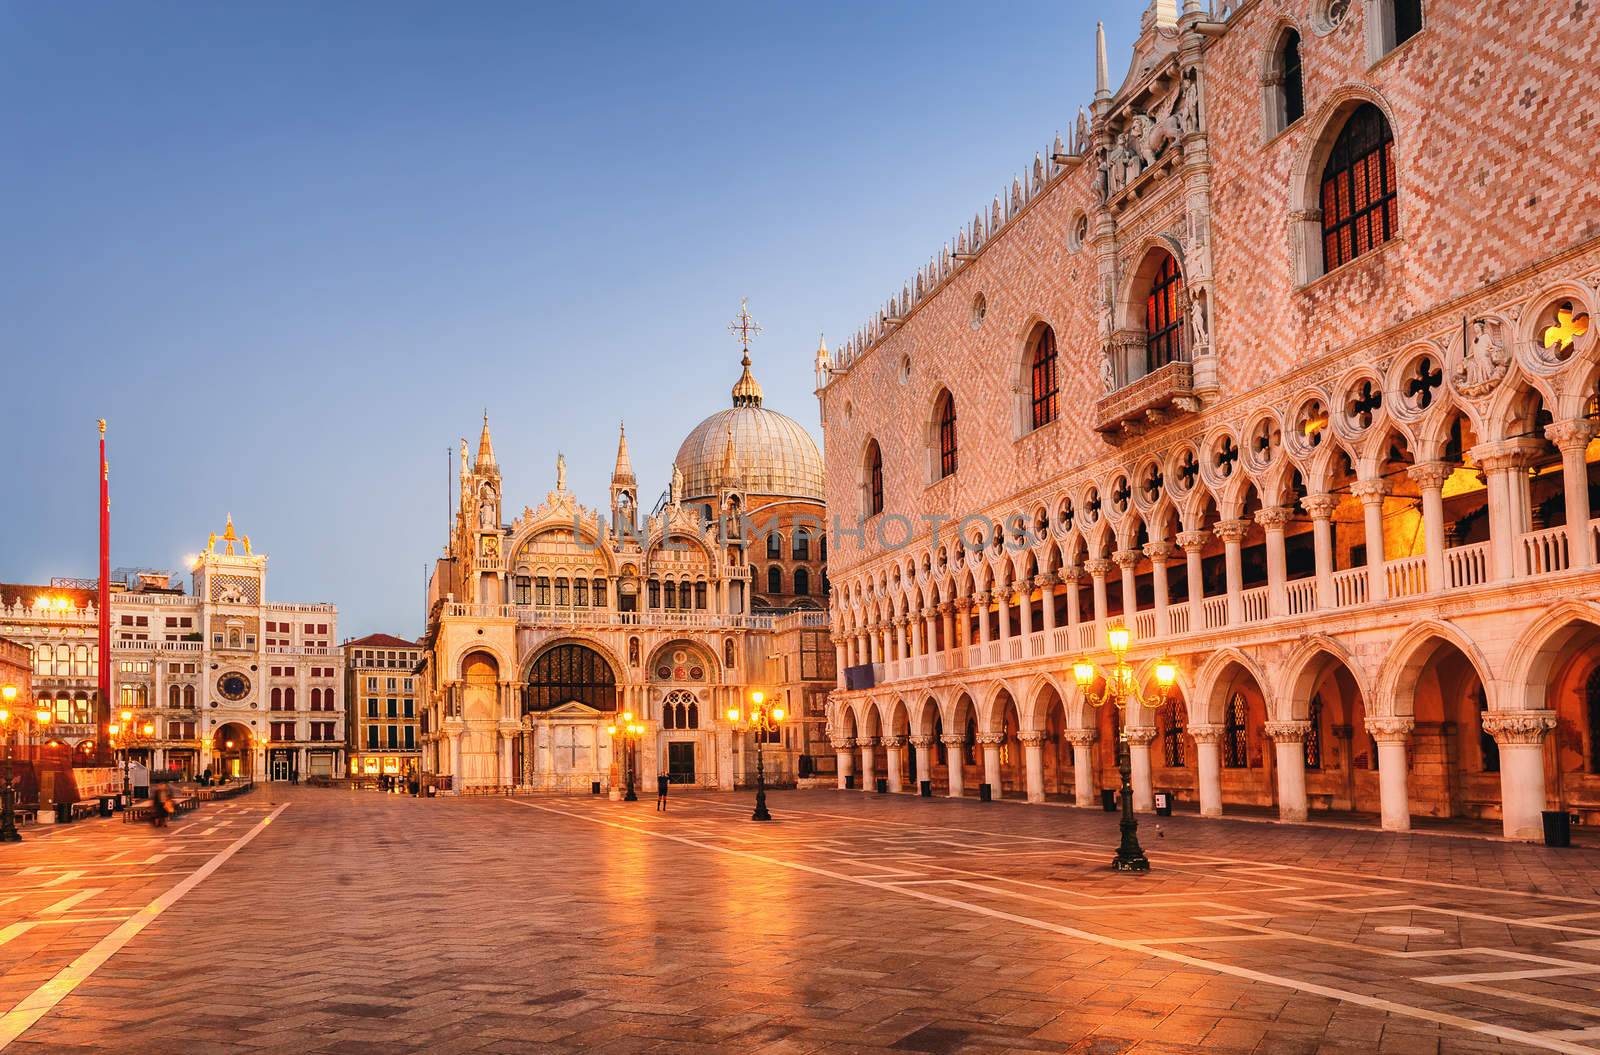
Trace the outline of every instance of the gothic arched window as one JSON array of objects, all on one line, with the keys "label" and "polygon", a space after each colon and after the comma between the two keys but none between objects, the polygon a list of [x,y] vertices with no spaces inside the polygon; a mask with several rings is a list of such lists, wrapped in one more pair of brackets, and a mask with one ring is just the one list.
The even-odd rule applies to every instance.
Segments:
[{"label": "gothic arched window", "polygon": [[1152,372],[1172,362],[1184,360],[1184,327],[1183,279],[1175,260],[1170,254],[1162,251],[1146,297],[1145,319],[1147,363],[1146,372]]},{"label": "gothic arched window", "polygon": [[939,452],[938,479],[942,479],[951,475],[956,471],[958,462],[957,457],[956,410],[952,396],[947,390],[941,396],[937,405],[937,421]]},{"label": "gothic arched window", "polygon": [[194,685],[185,685],[183,690],[184,702],[184,706],[191,709],[195,707],[195,702],[196,694]]},{"label": "gothic arched window", "polygon": [[1363,103],[1350,115],[1336,140],[1323,171],[1320,194],[1324,267],[1329,272],[1393,238],[1396,226],[1397,211],[1393,135],[1382,112],[1372,103]]},{"label": "gothic arched window", "polygon": [[766,535],[766,548],[768,559],[779,559],[782,555],[782,547],[783,539],[781,533],[775,530]]},{"label": "gothic arched window", "polygon": [[1229,768],[1247,768],[1249,764],[1248,735],[1248,707],[1245,698],[1241,693],[1235,692],[1228,700],[1225,716],[1225,736],[1223,745],[1224,765]]},{"label": "gothic arched window", "polygon": [[284,710],[295,710],[295,688],[289,687],[284,690]]},{"label": "gothic arched window", "polygon": [[882,455],[879,445],[875,439],[869,441],[867,451],[867,516],[882,513],[884,504]]},{"label": "gothic arched window", "polygon": [[688,704],[686,716],[687,720],[687,728],[692,729],[699,729],[699,714],[698,703],[692,699]]},{"label": "gothic arched window", "polygon": [[1278,130],[1288,127],[1304,115],[1304,99],[1303,76],[1299,33],[1289,29],[1284,35],[1278,54],[1278,72],[1281,78],[1281,84],[1279,88],[1282,107],[1281,123]]},{"label": "gothic arched window", "polygon": [[281,688],[274,687],[270,693],[269,710],[282,710],[282,692]]},{"label": "gothic arched window", "polygon": [[1308,715],[1309,723],[1304,742],[1304,764],[1306,769],[1317,770],[1322,769],[1322,745],[1321,736],[1323,705],[1320,695],[1313,695],[1308,706]]},{"label": "gothic arched window", "polygon": [[797,528],[791,537],[791,558],[795,560],[810,560],[810,532],[804,528]]},{"label": "gothic arched window", "polygon": [[804,568],[797,568],[793,575],[793,593],[800,596],[807,596],[810,592],[808,571]]},{"label": "gothic arched window", "polygon": [[1047,325],[1040,327],[1033,345],[1031,359],[1031,386],[1032,428],[1037,429],[1055,420],[1058,413],[1058,391],[1057,350],[1056,339],[1052,328]]},{"label": "gothic arched window", "polygon": [[783,578],[782,569],[777,566],[772,566],[768,568],[767,577],[767,592],[774,594],[778,594],[783,592]]}]

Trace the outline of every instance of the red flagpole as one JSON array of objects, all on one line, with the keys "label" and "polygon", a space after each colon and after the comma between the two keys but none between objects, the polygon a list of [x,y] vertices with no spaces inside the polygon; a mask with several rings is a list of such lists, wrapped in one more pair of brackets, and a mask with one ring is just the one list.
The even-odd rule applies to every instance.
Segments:
[{"label": "red flagpole", "polygon": [[98,687],[96,753],[98,766],[111,765],[110,730],[112,680],[109,563],[109,476],[106,455],[106,420],[101,418],[98,423],[100,435],[99,575],[98,580]]}]

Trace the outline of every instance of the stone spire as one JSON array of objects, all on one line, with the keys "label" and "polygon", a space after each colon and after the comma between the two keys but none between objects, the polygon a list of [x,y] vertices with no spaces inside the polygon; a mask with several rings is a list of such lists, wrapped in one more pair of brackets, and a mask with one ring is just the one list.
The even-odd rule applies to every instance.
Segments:
[{"label": "stone spire", "polygon": [[483,415],[483,423],[479,443],[477,457],[474,467],[477,471],[482,471],[495,468],[496,466],[486,408]]},{"label": "stone spire", "polygon": [[[733,430],[730,422],[727,429],[722,461],[722,479],[725,486],[736,478],[737,472],[737,463]],[[757,398],[759,406],[759,394]]]},{"label": "stone spire", "polygon": [[632,484],[636,482],[627,444],[625,432],[625,423],[619,423],[619,438],[616,459],[612,479],[613,484]]},{"label": "stone spire", "polygon": [[1103,22],[1097,22],[1096,39],[1096,81],[1095,100],[1110,99],[1108,64]]}]

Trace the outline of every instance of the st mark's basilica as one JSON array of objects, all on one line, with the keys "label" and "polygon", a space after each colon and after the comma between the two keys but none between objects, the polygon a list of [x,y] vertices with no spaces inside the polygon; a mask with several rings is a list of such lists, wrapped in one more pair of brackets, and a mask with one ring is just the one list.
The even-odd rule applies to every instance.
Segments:
[{"label": "st mark's basilica", "polygon": [[[507,517],[508,477],[497,463],[486,415],[474,458],[462,442],[458,505],[448,546],[431,577],[422,669],[429,700],[424,712],[423,769],[442,789],[459,792],[529,791],[617,792],[631,765],[638,783],[652,786],[660,773],[676,784],[729,789],[753,779],[758,734],[767,779],[786,783],[810,779],[817,759],[833,763],[823,732],[826,693],[833,687],[835,655],[827,626],[822,457],[803,426],[763,404],[762,388],[751,372],[749,315],[743,309],[735,328],[745,352],[730,404],[692,428],[679,447],[669,485],[652,510],[643,509],[624,430],[619,430],[607,511],[583,504],[567,485],[564,459],[557,458],[554,484],[537,504]],[[727,716],[757,690],[786,713],[777,733],[753,734]],[[607,730],[630,712],[641,733],[630,741]]]}]

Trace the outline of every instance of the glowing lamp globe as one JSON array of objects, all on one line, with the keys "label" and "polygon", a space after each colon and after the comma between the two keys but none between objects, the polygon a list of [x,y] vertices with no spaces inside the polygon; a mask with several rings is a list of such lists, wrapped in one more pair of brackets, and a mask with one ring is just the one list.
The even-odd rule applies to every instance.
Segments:
[{"label": "glowing lamp globe", "polygon": [[751,699],[754,704],[759,705],[764,701],[764,694],[761,690],[756,690],[751,693]]},{"label": "glowing lamp globe", "polygon": [[1073,674],[1078,685],[1083,688],[1088,688],[1094,680],[1095,672],[1093,665],[1086,661],[1080,660],[1073,665]]},{"label": "glowing lamp globe", "polygon": [[729,708],[725,715],[730,722],[738,722],[740,717],[740,712],[738,708]]},{"label": "glowing lamp globe", "polygon": [[1109,646],[1112,652],[1120,656],[1128,651],[1131,641],[1131,632],[1125,627],[1119,626],[1108,629],[1108,636]]},{"label": "glowing lamp globe", "polygon": [[1164,657],[1157,664],[1155,670],[1156,680],[1161,689],[1169,689],[1175,684],[1177,672],[1175,664],[1169,659]]},{"label": "glowing lamp globe", "polygon": [[13,685],[8,684],[0,688],[0,697],[8,704],[15,700],[18,694],[18,689]]},{"label": "glowing lamp globe", "polygon": [[782,721],[785,716],[785,712],[783,708],[774,708],[772,712],[773,719],[777,721]]}]

